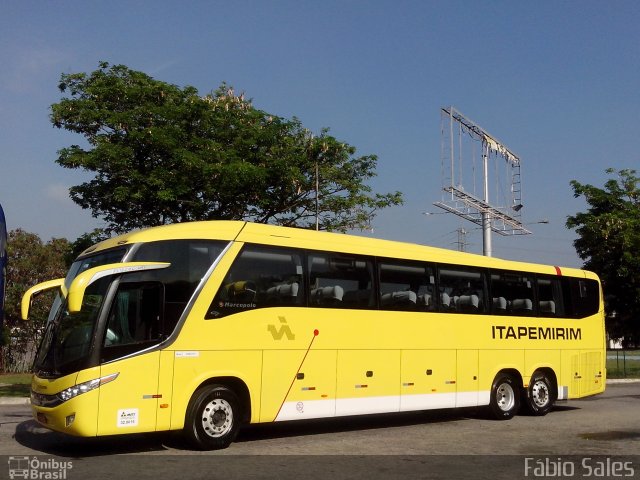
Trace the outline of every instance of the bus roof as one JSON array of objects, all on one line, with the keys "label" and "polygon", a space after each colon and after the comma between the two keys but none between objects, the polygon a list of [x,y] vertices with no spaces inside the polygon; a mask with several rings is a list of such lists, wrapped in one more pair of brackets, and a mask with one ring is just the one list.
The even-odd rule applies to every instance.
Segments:
[{"label": "bus roof", "polygon": [[556,275],[581,276],[597,279],[595,274],[579,269],[513,261],[452,250],[403,242],[370,238],[347,234],[326,232],[307,229],[287,227],[241,221],[214,220],[208,221],[179,223],[134,231],[103,241],[84,251],[82,255],[88,254],[122,245],[165,240],[190,239],[237,241],[277,246],[292,247],[403,259],[410,259],[452,264],[531,272]]}]

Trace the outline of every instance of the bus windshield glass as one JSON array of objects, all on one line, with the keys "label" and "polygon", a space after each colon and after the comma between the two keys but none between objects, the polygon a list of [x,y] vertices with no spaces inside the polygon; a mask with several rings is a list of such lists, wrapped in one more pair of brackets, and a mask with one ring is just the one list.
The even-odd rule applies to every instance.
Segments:
[{"label": "bus windshield glass", "polygon": [[[89,286],[86,291],[81,311],[71,314],[67,311],[65,299],[58,293],[52,305],[43,336],[34,364],[34,368],[41,376],[50,377],[63,375],[81,368],[88,356],[98,314],[111,279],[105,277]],[[118,249],[79,259],[72,264],[65,280],[65,287],[68,289],[75,276],[89,269],[97,266],[120,262],[125,254],[125,249]]]},{"label": "bus windshield glass", "polygon": [[[36,357],[34,368],[40,377],[54,378],[96,365],[101,362],[112,361],[141,351],[159,344],[172,334],[196,289],[225,246],[225,242],[201,240],[170,240],[141,243],[125,256],[132,261],[165,262],[171,264],[168,268],[130,273],[113,276],[106,276],[90,284],[85,291],[80,312],[69,314],[66,299],[58,295],[51,308],[42,342]],[[71,267],[65,281],[66,289],[79,274],[93,267],[122,262],[127,249],[121,248],[78,259]],[[111,289],[114,284],[114,293],[107,295]]]}]

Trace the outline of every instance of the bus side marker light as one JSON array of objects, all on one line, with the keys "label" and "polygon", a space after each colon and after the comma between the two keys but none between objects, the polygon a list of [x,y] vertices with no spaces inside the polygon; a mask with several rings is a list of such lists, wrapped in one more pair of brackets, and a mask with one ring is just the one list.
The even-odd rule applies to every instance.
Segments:
[{"label": "bus side marker light", "polygon": [[169,404],[161,404],[158,406],[162,409],[164,409],[169,408]]}]

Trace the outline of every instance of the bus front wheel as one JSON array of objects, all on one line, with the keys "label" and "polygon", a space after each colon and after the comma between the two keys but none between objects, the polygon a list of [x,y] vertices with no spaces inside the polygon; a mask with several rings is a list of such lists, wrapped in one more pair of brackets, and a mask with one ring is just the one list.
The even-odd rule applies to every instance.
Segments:
[{"label": "bus front wheel", "polygon": [[200,388],[195,392],[189,404],[184,428],[184,432],[187,438],[194,447],[204,450],[222,449],[228,447],[237,435],[241,417],[239,400],[233,391],[222,385],[209,385]]},{"label": "bus front wheel", "polygon": [[554,384],[547,374],[543,372],[535,372],[531,379],[528,387],[525,391],[525,406],[528,413],[537,416],[545,416],[552,408],[557,396]]},{"label": "bus front wheel", "polygon": [[501,373],[496,378],[493,383],[491,391],[489,409],[493,418],[500,420],[507,420],[512,418],[518,411],[520,404],[520,389],[517,382],[514,377],[506,373]]}]

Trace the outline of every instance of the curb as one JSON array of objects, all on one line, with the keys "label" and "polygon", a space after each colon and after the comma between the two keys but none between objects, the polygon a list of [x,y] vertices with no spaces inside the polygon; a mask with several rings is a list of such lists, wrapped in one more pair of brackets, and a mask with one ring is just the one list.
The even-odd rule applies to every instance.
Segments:
[{"label": "curb", "polygon": [[607,379],[606,384],[621,384],[636,383],[640,382],[640,378],[624,378],[622,379]]},{"label": "curb", "polygon": [[30,398],[28,397],[0,397],[0,405],[29,405],[30,403]]}]

